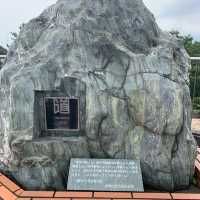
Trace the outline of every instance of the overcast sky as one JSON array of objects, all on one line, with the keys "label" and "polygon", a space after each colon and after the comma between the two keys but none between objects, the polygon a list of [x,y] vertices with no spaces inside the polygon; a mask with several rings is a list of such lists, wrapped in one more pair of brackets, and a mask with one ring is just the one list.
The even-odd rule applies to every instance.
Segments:
[{"label": "overcast sky", "polygon": [[[195,39],[200,40],[200,23],[197,21],[200,21],[200,0],[144,0],[145,3],[155,16],[158,23],[161,28],[165,30],[178,30],[184,34],[192,34]],[[0,45],[6,46],[6,44],[10,44],[11,40],[10,32],[17,32],[20,24],[27,22],[34,17],[38,16],[47,6],[53,4],[58,0],[0,0],[0,28],[1,26],[0,35]]]}]

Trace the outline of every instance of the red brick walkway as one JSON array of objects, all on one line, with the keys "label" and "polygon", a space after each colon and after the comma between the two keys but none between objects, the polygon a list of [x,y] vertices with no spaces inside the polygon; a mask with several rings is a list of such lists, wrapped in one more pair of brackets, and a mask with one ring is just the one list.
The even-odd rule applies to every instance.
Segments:
[{"label": "red brick walkway", "polygon": [[197,131],[199,131],[200,133],[200,119],[194,119],[196,118],[192,119],[192,130]]},{"label": "red brick walkway", "polygon": [[[130,199],[139,200],[200,200],[200,194],[194,194],[174,193],[146,193],[118,192],[72,192],[68,191],[64,192],[54,191],[25,191],[5,176],[4,175],[0,173],[0,199],[7,200],[126,200]],[[195,168],[196,172],[199,182],[200,182],[200,149],[197,150],[198,154],[195,164]]]}]

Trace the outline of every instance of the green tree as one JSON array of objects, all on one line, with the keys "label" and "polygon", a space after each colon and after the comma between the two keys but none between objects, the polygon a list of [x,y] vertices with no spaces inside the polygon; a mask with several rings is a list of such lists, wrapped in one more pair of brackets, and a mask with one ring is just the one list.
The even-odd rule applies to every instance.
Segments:
[{"label": "green tree", "polygon": [[198,41],[194,41],[193,37],[190,35],[185,36],[183,37],[184,43],[184,45],[188,53],[191,57],[200,57],[200,42]]},{"label": "green tree", "polygon": [[[192,67],[190,71],[190,91],[193,103],[193,109],[198,111],[200,114],[200,61],[192,61]],[[171,31],[171,34],[174,35],[178,38],[182,39],[184,43],[185,48],[187,51],[190,57],[200,57],[200,41],[195,41],[193,37],[190,35],[188,35],[184,36],[179,33],[181,32],[175,31]]]},{"label": "green tree", "polygon": [[[200,61],[192,61],[192,67],[190,73],[190,89],[191,95],[193,102],[193,109],[196,110],[200,110]],[[200,42],[198,41],[194,41],[193,37],[190,35],[188,35],[183,37],[184,43],[184,45],[188,53],[191,57],[200,57]]]}]

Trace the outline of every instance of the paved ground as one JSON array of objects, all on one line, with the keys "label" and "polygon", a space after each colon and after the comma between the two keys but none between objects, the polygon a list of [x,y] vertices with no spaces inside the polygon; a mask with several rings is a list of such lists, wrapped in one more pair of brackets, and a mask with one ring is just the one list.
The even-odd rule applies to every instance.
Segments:
[{"label": "paved ground", "polygon": [[[200,188],[196,187],[198,186],[192,185],[187,189],[183,190],[175,191],[175,193],[195,193],[193,194],[197,193],[195,194],[200,194]],[[163,193],[166,191],[162,191],[158,190],[160,191],[147,187],[149,186],[145,186],[145,189],[144,187],[145,192],[152,192],[156,193],[159,192],[163,192]]]},{"label": "paved ground", "polygon": [[200,131],[200,119],[193,119],[192,122],[192,130],[199,131]]}]

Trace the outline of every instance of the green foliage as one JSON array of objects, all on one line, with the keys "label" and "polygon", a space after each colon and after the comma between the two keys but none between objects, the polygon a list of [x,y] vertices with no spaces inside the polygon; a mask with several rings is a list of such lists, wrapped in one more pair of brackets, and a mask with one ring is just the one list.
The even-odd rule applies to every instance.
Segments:
[{"label": "green foliage", "polygon": [[[192,63],[192,67],[190,73],[190,90],[193,103],[193,110],[195,110],[200,111],[200,64],[199,60],[198,62],[193,61]],[[193,37],[190,35],[183,37],[184,45],[188,53],[191,57],[200,57],[200,42],[198,41],[194,41]]]},{"label": "green foliage", "polygon": [[[190,91],[193,103],[193,110],[199,111],[200,113],[200,62],[198,61],[192,61],[192,67],[190,71]],[[190,57],[200,57],[200,41],[195,41],[193,37],[191,35],[183,36],[177,31],[171,31],[171,34],[176,36],[178,38],[183,40],[185,48],[187,51]]]},{"label": "green foliage", "polygon": [[200,97],[194,97],[193,102],[193,106],[194,110],[200,110]]},{"label": "green foliage", "polygon": [[193,63],[192,62],[192,67],[190,71],[190,89],[192,99],[194,96],[194,98],[196,97],[200,97],[200,62],[199,64]]},{"label": "green foliage", "polygon": [[[190,73],[190,89],[191,95],[193,102],[193,109],[196,110],[200,110],[200,64],[199,60],[198,62],[193,61],[192,63],[192,67]],[[200,42],[196,41],[194,41],[193,37],[190,35],[183,37],[184,41],[184,45],[188,53],[191,57],[200,57]]]},{"label": "green foliage", "polygon": [[197,186],[197,177],[195,176],[193,176],[192,184],[195,186]]},{"label": "green foliage", "polygon": [[193,37],[190,34],[185,36],[181,35],[179,31],[173,31],[169,32],[173,35],[174,35],[178,38],[183,40],[184,44],[185,47],[187,51],[191,58],[192,57],[200,57],[200,41],[195,41]]},{"label": "green foliage", "polygon": [[194,41],[193,37],[190,35],[186,36],[183,37],[184,41],[184,45],[188,53],[191,57],[200,57],[200,42],[198,41]]}]

